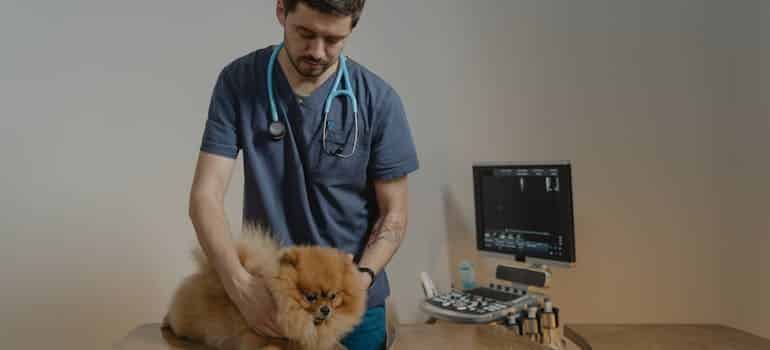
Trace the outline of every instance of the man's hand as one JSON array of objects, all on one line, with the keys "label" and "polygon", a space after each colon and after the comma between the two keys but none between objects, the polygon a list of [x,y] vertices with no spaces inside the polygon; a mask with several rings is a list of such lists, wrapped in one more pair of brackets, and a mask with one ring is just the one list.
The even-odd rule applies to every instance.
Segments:
[{"label": "man's hand", "polygon": [[231,237],[224,210],[224,199],[236,160],[225,157],[200,151],[189,202],[189,215],[194,226],[200,244],[213,266],[229,297],[243,316],[249,327],[255,331],[267,336],[275,336],[281,334],[275,321],[276,306],[272,296],[269,292],[262,277],[252,275],[244,269],[240,262]]},{"label": "man's hand", "polygon": [[235,277],[232,284],[233,290],[228,293],[236,306],[243,316],[250,328],[261,335],[273,337],[283,337],[283,333],[278,326],[275,319],[276,311],[276,306],[272,295],[267,288],[264,279],[260,276],[254,276],[243,268]]}]

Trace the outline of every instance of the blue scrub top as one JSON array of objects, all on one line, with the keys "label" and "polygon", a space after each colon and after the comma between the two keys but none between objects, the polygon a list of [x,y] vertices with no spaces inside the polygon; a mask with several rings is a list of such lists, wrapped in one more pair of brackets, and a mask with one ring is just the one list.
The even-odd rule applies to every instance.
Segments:
[{"label": "blue scrub top", "polygon": [[[221,71],[213,91],[200,150],[235,159],[242,151],[244,164],[244,195],[243,222],[268,224],[282,245],[308,244],[334,247],[353,254],[357,262],[365,247],[370,231],[379,215],[372,180],[398,178],[418,169],[417,155],[401,99],[392,87],[379,77],[350,58],[347,63],[351,83],[358,102],[358,142],[354,155],[348,158],[339,158],[325,152],[322,143],[323,105],[334,83],[334,74],[308,97],[295,96],[278,63],[273,74],[276,103],[280,118],[287,126],[287,134],[281,141],[273,141],[268,130],[271,117],[266,85],[266,68],[273,46],[256,51],[239,58],[229,64]],[[344,155],[353,148],[354,118],[350,99],[340,96],[332,102],[327,133],[327,148],[341,148]],[[390,292],[385,271],[379,273],[369,293],[368,307],[383,305]]]}]

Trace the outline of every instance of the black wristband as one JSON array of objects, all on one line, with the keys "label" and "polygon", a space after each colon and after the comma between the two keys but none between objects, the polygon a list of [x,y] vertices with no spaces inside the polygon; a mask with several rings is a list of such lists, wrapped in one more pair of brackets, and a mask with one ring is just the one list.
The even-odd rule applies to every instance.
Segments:
[{"label": "black wristband", "polygon": [[369,274],[371,278],[370,284],[369,284],[368,288],[371,288],[375,280],[375,274],[373,270],[367,267],[360,267],[359,265],[358,269],[360,272],[364,272]]}]

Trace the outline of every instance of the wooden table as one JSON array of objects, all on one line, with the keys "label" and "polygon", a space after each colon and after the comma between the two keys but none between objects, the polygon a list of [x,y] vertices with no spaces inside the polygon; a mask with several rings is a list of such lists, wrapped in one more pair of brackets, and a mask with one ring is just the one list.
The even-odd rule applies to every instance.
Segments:
[{"label": "wooden table", "polygon": [[129,332],[130,333],[113,347],[117,350],[210,350],[210,348],[192,343],[183,341],[175,337],[169,330],[161,329],[161,323],[150,323],[141,325]]},{"label": "wooden table", "polygon": [[[498,337],[490,333],[489,326],[478,326],[454,324],[416,324],[398,326],[396,338],[391,350],[414,350],[427,349],[432,350],[455,349],[476,349],[483,350],[487,349],[524,350],[544,350],[545,348],[527,341],[520,337]],[[113,347],[117,350],[211,350],[207,347],[187,342],[175,338],[168,330],[161,330],[159,323],[140,325]]]},{"label": "wooden table", "polygon": [[614,350],[618,349],[629,350],[731,350],[770,350],[770,340],[766,339],[729,327],[718,325],[667,325],[663,324],[645,325],[566,325],[564,329],[564,335],[585,350]]},{"label": "wooden table", "polygon": [[[585,350],[770,350],[770,340],[731,328],[718,325],[566,325],[563,330],[564,336]],[[392,350],[429,350],[450,349],[541,350],[545,348],[527,341],[521,337],[504,335],[490,326],[480,326],[441,323],[432,325],[427,324],[399,325]],[[159,323],[141,325],[133,330],[114,347],[119,350],[209,350],[208,348],[182,341],[166,331],[161,331]]]},{"label": "wooden table", "polygon": [[398,330],[392,350],[418,350],[422,349],[437,350],[442,349],[519,350],[547,350],[548,348],[531,342],[520,336],[516,336],[511,332],[499,326],[438,323],[433,325],[427,324],[401,325]]}]

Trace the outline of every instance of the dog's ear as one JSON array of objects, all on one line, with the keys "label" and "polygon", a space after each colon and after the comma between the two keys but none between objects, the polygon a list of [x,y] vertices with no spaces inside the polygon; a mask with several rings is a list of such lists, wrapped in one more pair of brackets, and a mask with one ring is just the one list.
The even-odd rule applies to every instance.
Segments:
[{"label": "dog's ear", "polygon": [[294,250],[287,250],[282,253],[280,260],[281,265],[288,265],[296,267],[298,260],[298,252]]}]

